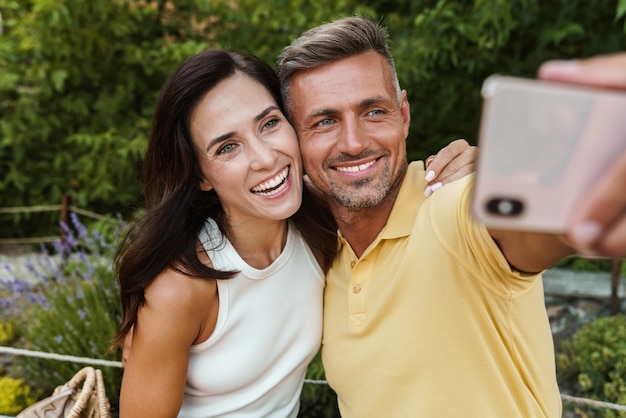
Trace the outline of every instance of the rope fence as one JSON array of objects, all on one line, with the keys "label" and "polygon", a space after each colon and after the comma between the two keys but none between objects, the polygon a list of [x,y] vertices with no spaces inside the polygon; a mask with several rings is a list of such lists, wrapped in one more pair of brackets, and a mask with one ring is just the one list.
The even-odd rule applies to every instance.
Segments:
[{"label": "rope fence", "polygon": [[[0,208],[0,213],[12,214],[19,213],[31,213],[38,212],[55,211],[59,211],[63,209],[63,205],[58,204],[56,205],[42,205],[32,206],[14,207],[10,207]],[[86,216],[95,219],[102,219],[104,216],[91,211],[86,210],[72,205],[69,205],[69,210],[80,215]]]},{"label": "rope fence", "polygon": [[607,402],[599,401],[586,398],[582,398],[568,395],[564,394],[561,394],[561,399],[568,402],[587,405],[596,408],[602,408],[614,410],[619,411],[626,411],[626,405],[620,405]]},{"label": "rope fence", "polygon": [[[69,362],[86,364],[90,365],[99,366],[122,368],[122,363],[118,361],[112,361],[67,355],[22,349],[4,346],[0,346],[0,354],[6,354],[27,356]],[[622,405],[585,398],[577,397],[565,394],[561,394],[561,399],[567,402],[589,406],[593,408],[601,408],[619,411],[626,412],[626,405]],[[325,385],[329,383],[325,380],[319,380],[305,379],[304,384]],[[0,418],[13,418],[1,415]]]},{"label": "rope fence", "polygon": [[60,354],[29,350],[3,346],[0,346],[0,353],[48,359],[68,362],[77,363],[99,366],[122,368],[122,363],[119,361],[112,361],[99,359],[95,359],[84,357],[80,357]]},{"label": "rope fence", "polygon": [[[123,368],[122,363],[123,362],[89,358],[62,354],[45,352],[23,349],[5,346],[0,346],[0,354],[5,354],[18,355],[39,358],[50,359],[60,361],[99,366],[119,368]],[[324,385],[328,382],[324,380],[319,380],[305,379],[305,383],[310,384]]]},{"label": "rope fence", "polygon": [[[74,206],[69,204],[69,198],[65,196],[61,204],[9,207],[0,207],[0,214],[7,214],[30,213],[60,211],[62,220],[67,223],[67,214],[71,212],[94,219],[99,220],[105,217],[100,214]],[[59,239],[59,236],[45,236],[41,237],[19,238],[4,238],[0,239],[0,245],[21,245],[47,243],[53,242]]]}]

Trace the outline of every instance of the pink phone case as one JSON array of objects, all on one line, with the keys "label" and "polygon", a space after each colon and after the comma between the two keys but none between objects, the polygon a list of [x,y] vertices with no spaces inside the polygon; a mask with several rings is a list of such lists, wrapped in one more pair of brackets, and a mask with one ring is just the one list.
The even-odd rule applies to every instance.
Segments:
[{"label": "pink phone case", "polygon": [[615,158],[626,151],[626,94],[613,91],[587,88],[557,83],[493,75],[485,80],[482,90],[484,102],[480,129],[476,179],[472,207],[475,217],[491,228],[522,230],[559,233],[564,231],[568,217],[579,199],[584,199],[585,192],[593,182]]}]

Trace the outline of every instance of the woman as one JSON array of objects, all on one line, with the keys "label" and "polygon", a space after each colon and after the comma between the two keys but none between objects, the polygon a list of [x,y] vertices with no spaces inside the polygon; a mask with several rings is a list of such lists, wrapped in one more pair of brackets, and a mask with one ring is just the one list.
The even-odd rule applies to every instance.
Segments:
[{"label": "woman", "polygon": [[267,416],[297,417],[300,392],[307,366],[320,346],[324,271],[330,264],[336,244],[335,227],[330,217],[320,208],[302,182],[302,168],[296,134],[282,113],[278,80],[270,66],[253,57],[229,51],[209,50],[187,59],[168,79],[158,100],[144,166],[146,211],[141,222],[129,233],[119,251],[116,266],[121,292],[124,319],[114,342],[119,346],[132,331],[132,343],[126,355],[120,402],[121,417]]}]

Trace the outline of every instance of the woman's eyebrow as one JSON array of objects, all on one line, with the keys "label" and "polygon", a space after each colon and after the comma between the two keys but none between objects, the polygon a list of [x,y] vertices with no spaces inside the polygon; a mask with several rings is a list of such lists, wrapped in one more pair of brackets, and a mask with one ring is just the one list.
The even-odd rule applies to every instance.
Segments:
[{"label": "woman's eyebrow", "polygon": [[[217,144],[225,141],[235,135],[234,131],[224,134],[219,136],[209,141],[209,142],[205,151],[206,153],[210,149]],[[254,121],[257,122],[263,119],[266,115],[275,110],[279,110],[278,106],[272,105],[265,109],[256,116],[255,115]]]}]

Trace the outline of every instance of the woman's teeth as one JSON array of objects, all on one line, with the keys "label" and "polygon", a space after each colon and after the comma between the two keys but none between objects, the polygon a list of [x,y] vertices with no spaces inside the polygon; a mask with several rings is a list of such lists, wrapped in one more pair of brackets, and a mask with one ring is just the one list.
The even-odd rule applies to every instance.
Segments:
[{"label": "woman's teeth", "polygon": [[288,176],[289,171],[289,167],[285,167],[278,175],[271,179],[259,185],[252,188],[251,191],[256,194],[263,196],[269,196],[274,195],[278,193],[283,190],[286,186],[286,180]]}]

